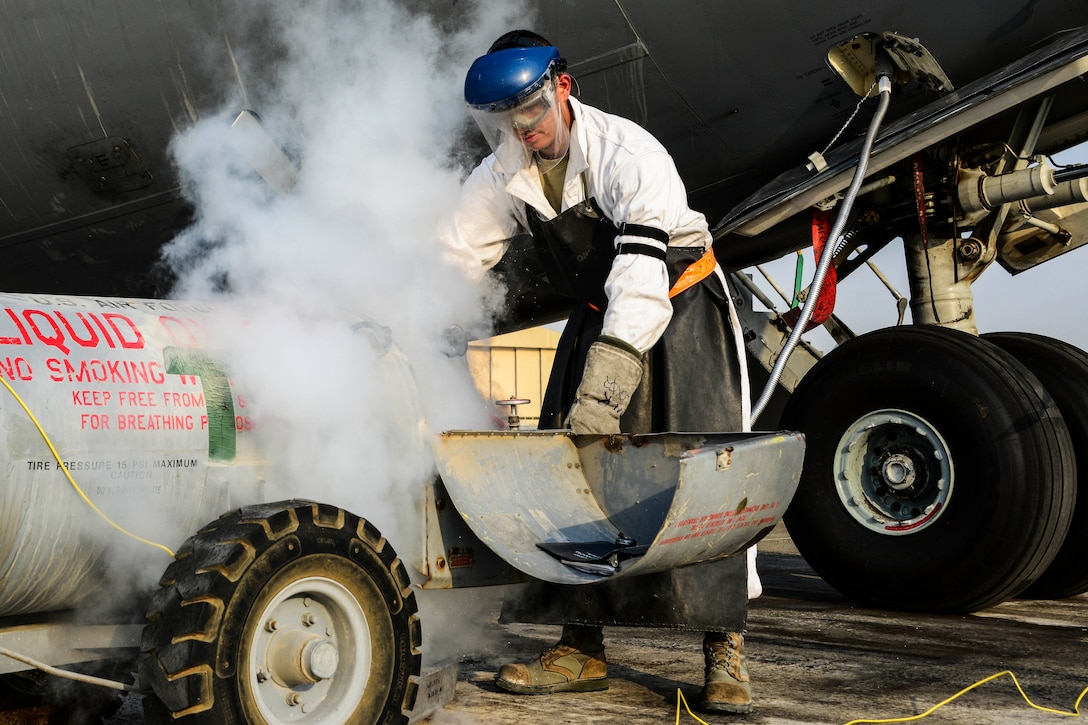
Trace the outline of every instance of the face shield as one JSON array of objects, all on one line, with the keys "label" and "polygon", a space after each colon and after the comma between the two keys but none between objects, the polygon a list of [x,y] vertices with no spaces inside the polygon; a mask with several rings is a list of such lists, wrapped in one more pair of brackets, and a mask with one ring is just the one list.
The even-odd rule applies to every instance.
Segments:
[{"label": "face shield", "polygon": [[549,80],[540,89],[509,108],[493,110],[470,108],[470,112],[494,152],[505,142],[519,147],[527,162],[534,153],[546,159],[559,158],[565,154],[569,146],[570,131],[564,119],[561,106],[556,96],[554,81]]},{"label": "face shield", "polygon": [[529,162],[533,154],[549,159],[562,157],[569,147],[570,132],[564,119],[562,103],[558,97],[556,78],[563,68],[557,50],[551,47],[502,49],[481,57],[473,65],[466,80],[465,97],[471,114],[494,152],[505,144],[504,154],[521,154],[525,163]]}]

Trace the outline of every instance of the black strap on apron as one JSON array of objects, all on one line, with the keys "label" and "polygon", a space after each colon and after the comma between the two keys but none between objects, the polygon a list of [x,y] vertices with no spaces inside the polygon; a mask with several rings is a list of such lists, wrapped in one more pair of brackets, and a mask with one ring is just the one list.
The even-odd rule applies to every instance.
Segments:
[{"label": "black strap on apron", "polygon": [[668,233],[661,229],[644,225],[621,223],[615,227],[619,236],[638,236],[651,238],[663,244],[667,245],[669,241],[669,237]]},{"label": "black strap on apron", "polygon": [[616,255],[628,253],[644,254],[665,261],[667,251],[651,245],[634,242],[621,243],[617,249],[615,243],[617,235],[648,237],[667,245],[670,236],[664,230],[643,225],[629,224],[616,225],[604,215],[595,200],[587,195],[587,199],[561,213],[551,220],[544,220],[530,205],[526,205],[526,214],[536,250],[549,282],[559,293],[580,301],[587,301],[602,311],[607,305],[604,286]]}]

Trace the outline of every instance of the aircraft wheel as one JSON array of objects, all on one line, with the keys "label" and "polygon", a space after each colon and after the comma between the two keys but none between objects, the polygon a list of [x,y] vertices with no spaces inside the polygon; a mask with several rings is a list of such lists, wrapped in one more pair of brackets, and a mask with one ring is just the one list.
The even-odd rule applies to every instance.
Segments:
[{"label": "aircraft wheel", "polygon": [[802,379],[783,412],[782,428],[804,432],[807,442],[804,468],[798,491],[784,518],[796,546],[815,571],[839,591],[867,605],[896,609],[954,612],[976,611],[1013,597],[1038,577],[1055,556],[1068,528],[1074,490],[1075,467],[1070,437],[1056,406],[1033,375],[1010,355],[994,345],[969,334],[937,327],[910,327],[877,331],[850,341],[828,354]]},{"label": "aircraft wheel", "polygon": [[1040,599],[1055,599],[1075,596],[1088,591],[1088,512],[1088,353],[1063,341],[1039,335],[1013,332],[986,334],[984,338],[1012,354],[1035,374],[1055,400],[1070,432],[1077,455],[1077,494],[1070,529],[1058,554],[1044,573],[1019,596]]},{"label": "aircraft wheel", "polygon": [[408,678],[420,673],[420,630],[415,597],[406,572],[393,549],[373,526],[344,510],[303,500],[247,507],[223,516],[187,541],[165,573],[153,601],[142,638],[141,683],[153,691],[144,699],[147,722],[210,725],[241,723],[404,723],[415,699],[415,687]]}]

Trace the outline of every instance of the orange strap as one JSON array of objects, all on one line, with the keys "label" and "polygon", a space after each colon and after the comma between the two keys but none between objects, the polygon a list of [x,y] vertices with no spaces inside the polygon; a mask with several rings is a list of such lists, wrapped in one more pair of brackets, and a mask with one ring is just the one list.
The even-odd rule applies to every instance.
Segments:
[{"label": "orange strap", "polygon": [[712,274],[716,266],[716,260],[711,246],[702,257],[691,264],[680,276],[669,292],[669,298],[672,298],[696,284]]}]

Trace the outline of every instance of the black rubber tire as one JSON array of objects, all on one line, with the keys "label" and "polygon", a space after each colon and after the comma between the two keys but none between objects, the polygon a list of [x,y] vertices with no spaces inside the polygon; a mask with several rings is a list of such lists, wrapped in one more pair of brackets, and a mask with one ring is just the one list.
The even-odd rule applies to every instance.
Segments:
[{"label": "black rubber tire", "polygon": [[[151,690],[143,704],[148,723],[192,725],[262,724],[328,717],[347,723],[405,723],[415,700],[416,686],[409,677],[419,674],[421,634],[415,596],[402,563],[375,527],[342,509],[305,501],[291,501],[247,507],[225,515],[186,541],[160,582],[142,637],[141,685]],[[294,682],[279,677],[272,656],[274,632],[311,636],[321,631],[340,653],[333,674],[315,684]],[[306,631],[296,618],[282,624],[264,617],[317,602],[319,625]],[[285,696],[302,698],[289,716],[280,712]],[[351,676],[350,667],[362,667],[361,678]],[[369,642],[369,652],[354,651]]]},{"label": "black rubber tire", "polygon": [[[1070,437],[1056,405],[1033,375],[1012,356],[991,343],[959,331],[933,327],[900,327],[868,333],[831,351],[802,380],[784,409],[781,428],[803,431],[808,442],[800,487],[784,517],[789,533],[803,557],[829,584],[860,603],[883,608],[938,612],[973,612],[1012,598],[1038,578],[1053,559],[1068,530],[1075,488],[1075,464]],[[872,431],[862,423],[886,414],[882,411],[905,411],[937,432],[943,457],[921,460],[911,496],[934,495],[936,504],[921,511],[924,524],[882,528],[883,524],[865,525],[848,510],[849,493],[839,494],[866,474],[840,476],[836,468],[847,455],[862,459],[858,469],[877,479],[877,459],[895,446],[878,447],[842,448],[847,431]],[[936,486],[936,469],[948,465],[951,485]],[[865,504],[853,510],[863,516],[871,509]]]},{"label": "black rubber tire", "polygon": [[1021,593],[1020,597],[1040,599],[1061,599],[1088,592],[1088,475],[1088,353],[1066,342],[1037,334],[1009,332],[987,334],[982,337],[1012,354],[1034,373],[1055,400],[1070,433],[1077,456],[1077,494],[1070,529],[1061,548],[1051,564],[1037,580]]}]

